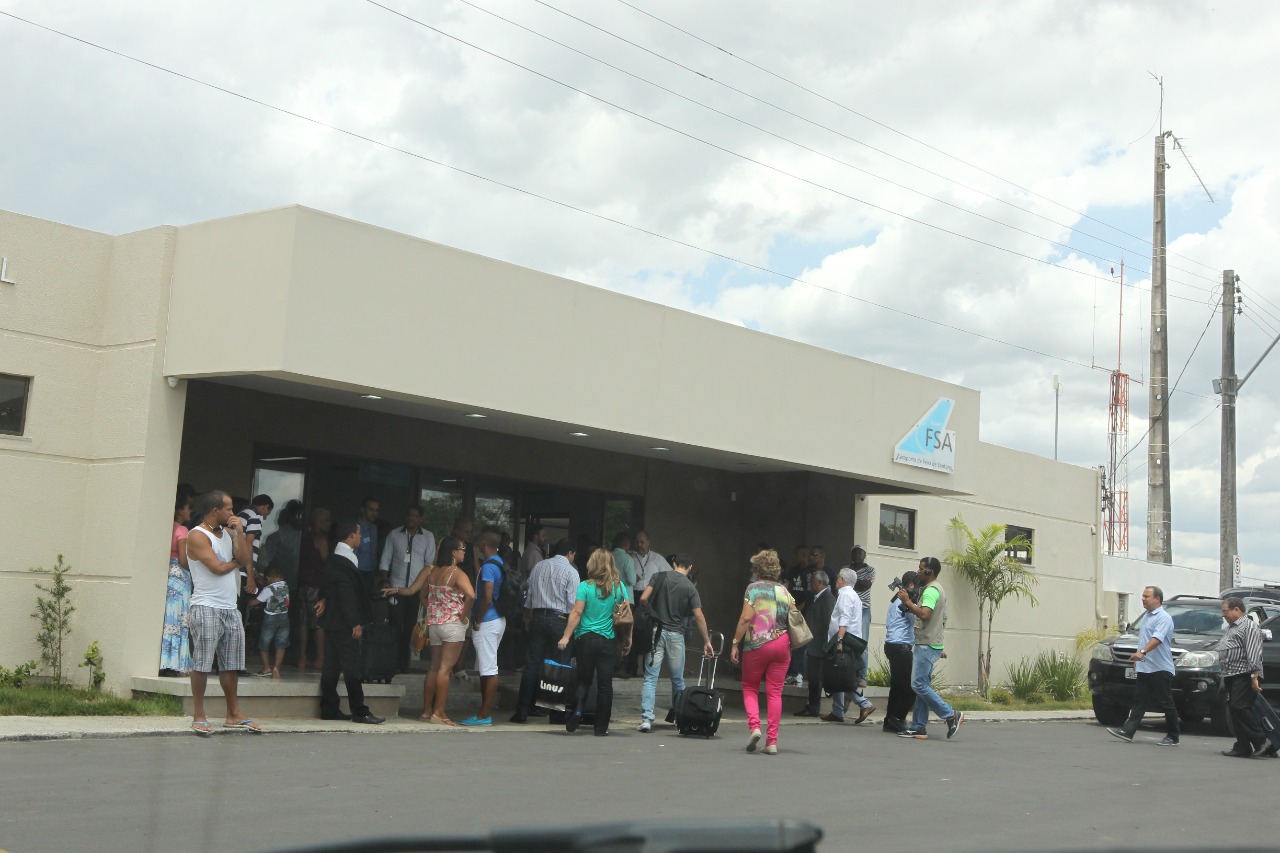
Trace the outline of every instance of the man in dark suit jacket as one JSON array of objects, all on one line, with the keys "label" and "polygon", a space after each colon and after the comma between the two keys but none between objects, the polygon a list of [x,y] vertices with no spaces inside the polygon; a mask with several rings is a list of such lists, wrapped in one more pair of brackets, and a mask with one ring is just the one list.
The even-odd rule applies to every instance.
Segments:
[{"label": "man in dark suit jacket", "polygon": [[[830,589],[828,574],[824,571],[812,571],[810,578],[810,588],[813,594],[805,613],[806,623],[815,638],[826,637],[831,617],[835,607],[835,596]],[[815,639],[805,647],[806,677],[808,684],[808,704],[793,715],[819,717],[822,694],[822,667],[826,644]]]},{"label": "man in dark suit jacket", "polygon": [[[321,718],[327,720],[350,719],[357,723],[377,724],[385,721],[371,713],[363,698],[361,641],[365,624],[372,622],[372,604],[357,569],[358,561],[354,550],[361,542],[361,531],[355,519],[344,519],[336,525],[336,546],[325,564],[321,595],[325,606],[320,622],[326,633],[325,659],[321,677]],[[351,715],[341,712],[337,685],[340,674],[345,679]]]}]

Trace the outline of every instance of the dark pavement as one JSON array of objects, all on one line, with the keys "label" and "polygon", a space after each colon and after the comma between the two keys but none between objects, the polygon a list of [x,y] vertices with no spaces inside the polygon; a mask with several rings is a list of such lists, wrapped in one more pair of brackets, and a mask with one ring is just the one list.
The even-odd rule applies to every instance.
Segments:
[{"label": "dark pavement", "polygon": [[260,851],[358,837],[479,832],[498,825],[575,823],[634,818],[795,817],[817,822],[827,833],[822,850],[995,851],[1147,847],[1196,851],[1225,845],[1276,845],[1280,823],[1271,805],[1280,761],[1227,759],[1218,754],[1230,741],[1193,732],[1175,749],[1156,747],[1157,730],[1144,730],[1133,744],[1122,744],[1093,723],[969,723],[949,742],[941,725],[926,742],[898,739],[875,728],[783,725],[778,757],[745,754],[739,723],[711,741],[681,739],[667,726],[647,736],[619,728],[609,739],[545,728],[431,732],[398,735],[284,734],[82,740],[0,744],[0,849],[8,851]]}]

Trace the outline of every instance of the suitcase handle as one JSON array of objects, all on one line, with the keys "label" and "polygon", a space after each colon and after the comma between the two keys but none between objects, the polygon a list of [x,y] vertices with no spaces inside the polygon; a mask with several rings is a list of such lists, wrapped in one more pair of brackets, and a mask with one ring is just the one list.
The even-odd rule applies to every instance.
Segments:
[{"label": "suitcase handle", "polygon": [[[711,662],[711,670],[708,685],[713,690],[719,658],[723,654],[725,635],[721,632],[709,632],[709,637],[715,650],[714,656],[710,658]],[[701,686],[705,667],[708,659],[706,656],[701,656],[697,684],[696,686]]]}]

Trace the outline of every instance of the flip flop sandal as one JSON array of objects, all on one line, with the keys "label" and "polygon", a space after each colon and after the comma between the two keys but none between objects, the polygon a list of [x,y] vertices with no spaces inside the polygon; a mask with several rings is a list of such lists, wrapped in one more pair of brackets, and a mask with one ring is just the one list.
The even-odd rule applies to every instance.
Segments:
[{"label": "flip flop sandal", "polygon": [[228,723],[224,724],[224,728],[246,730],[259,735],[265,731],[251,719],[247,719],[234,723]]},{"label": "flip flop sandal", "polygon": [[201,721],[199,722],[193,722],[190,727],[193,732],[199,736],[204,737],[210,737],[214,734],[208,721]]}]

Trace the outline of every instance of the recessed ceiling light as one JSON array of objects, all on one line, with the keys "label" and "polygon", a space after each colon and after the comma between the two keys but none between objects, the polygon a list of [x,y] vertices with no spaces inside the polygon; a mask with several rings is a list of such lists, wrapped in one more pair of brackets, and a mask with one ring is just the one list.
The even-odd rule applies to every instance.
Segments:
[{"label": "recessed ceiling light", "polygon": [[659,446],[651,447],[650,450],[664,452],[668,451],[668,448]]},{"label": "recessed ceiling light", "polygon": [[576,437],[588,437],[588,434],[584,432],[570,432],[569,435]]},{"label": "recessed ceiling light", "polygon": [[379,400],[383,398],[378,395],[372,394],[365,394],[360,396],[362,399],[371,400]]},{"label": "recessed ceiling light", "polygon": [[478,413],[470,413],[464,416],[473,419],[482,419],[487,418],[487,415],[482,414]]}]

